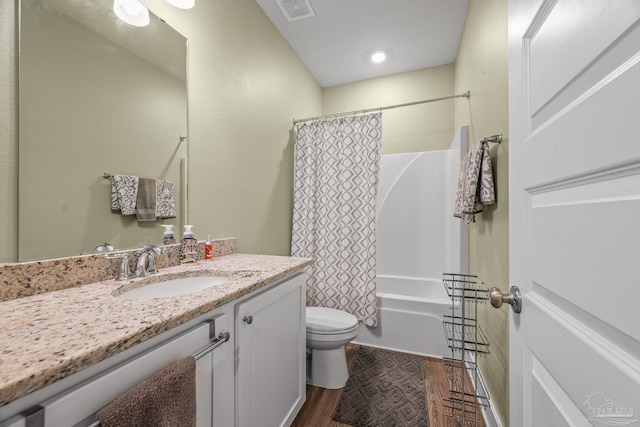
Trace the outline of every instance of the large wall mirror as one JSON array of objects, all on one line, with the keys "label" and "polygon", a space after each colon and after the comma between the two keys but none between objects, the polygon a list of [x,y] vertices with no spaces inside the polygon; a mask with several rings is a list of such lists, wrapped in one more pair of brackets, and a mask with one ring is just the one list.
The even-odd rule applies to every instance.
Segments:
[{"label": "large wall mirror", "polygon": [[[162,224],[174,224],[177,236],[186,219],[186,164],[188,151],[185,137],[187,133],[187,43],[185,38],[151,12],[149,25],[140,28],[121,21],[113,12],[113,0],[20,0],[19,106],[19,204],[18,261],[92,253],[97,244],[107,242],[119,249],[138,247],[148,244],[162,244]],[[121,174],[171,181],[175,184],[176,218],[141,222],[134,216],[125,216],[111,210],[111,182],[102,173]]]}]

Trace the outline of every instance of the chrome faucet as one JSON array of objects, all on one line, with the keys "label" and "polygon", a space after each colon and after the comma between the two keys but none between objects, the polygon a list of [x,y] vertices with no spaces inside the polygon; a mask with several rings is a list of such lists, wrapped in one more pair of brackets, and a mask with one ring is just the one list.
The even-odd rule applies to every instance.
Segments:
[{"label": "chrome faucet", "polygon": [[136,270],[135,273],[136,277],[143,277],[149,274],[154,274],[158,272],[156,265],[155,257],[164,253],[163,249],[159,247],[155,246],[146,246],[137,252],[138,257]]}]

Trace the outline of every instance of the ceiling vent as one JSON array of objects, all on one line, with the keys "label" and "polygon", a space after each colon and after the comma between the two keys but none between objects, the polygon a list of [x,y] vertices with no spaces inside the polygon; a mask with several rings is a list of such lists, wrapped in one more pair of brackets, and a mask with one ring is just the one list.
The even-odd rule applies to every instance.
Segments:
[{"label": "ceiling vent", "polygon": [[315,13],[309,1],[310,0],[276,0],[276,2],[287,19],[289,23],[295,21],[302,19],[309,18],[315,16]]}]

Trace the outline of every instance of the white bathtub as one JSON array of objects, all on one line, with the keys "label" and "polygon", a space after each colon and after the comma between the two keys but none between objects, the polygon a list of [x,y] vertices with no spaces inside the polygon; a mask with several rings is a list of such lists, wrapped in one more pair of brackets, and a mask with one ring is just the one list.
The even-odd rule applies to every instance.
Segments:
[{"label": "white bathtub", "polygon": [[359,334],[353,342],[359,344],[416,354],[436,357],[451,356],[450,350],[447,346],[442,324],[442,316],[451,312],[451,302],[440,279],[407,277],[401,276],[386,276],[378,275],[377,280],[378,324],[375,328],[361,325]]}]

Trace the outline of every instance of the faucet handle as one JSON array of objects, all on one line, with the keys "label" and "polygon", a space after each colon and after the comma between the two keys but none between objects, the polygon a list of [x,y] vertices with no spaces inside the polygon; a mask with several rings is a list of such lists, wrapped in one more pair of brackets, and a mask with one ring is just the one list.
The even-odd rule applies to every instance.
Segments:
[{"label": "faucet handle", "polygon": [[124,252],[126,253],[121,253],[117,254],[109,253],[102,255],[107,259],[121,259],[120,269],[117,275],[116,280],[125,281],[129,279],[130,271],[128,260],[128,253]]},{"label": "faucet handle", "polygon": [[155,246],[152,246],[149,252],[148,262],[148,266],[147,270],[149,274],[150,273],[153,274],[158,272],[156,261],[156,256],[162,255],[164,252],[163,248]]},{"label": "faucet handle", "polygon": [[158,269],[157,269],[155,257],[153,252],[149,252],[147,271],[149,274],[153,274],[158,273]]}]

